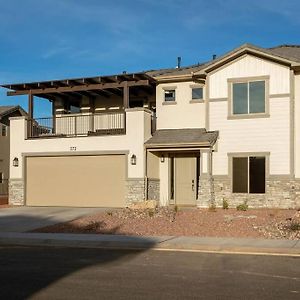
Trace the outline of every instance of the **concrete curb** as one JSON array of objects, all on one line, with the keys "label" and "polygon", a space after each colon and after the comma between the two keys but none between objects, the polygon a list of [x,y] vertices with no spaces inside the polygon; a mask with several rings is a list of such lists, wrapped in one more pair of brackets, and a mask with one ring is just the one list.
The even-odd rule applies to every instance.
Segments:
[{"label": "concrete curb", "polygon": [[172,251],[195,252],[216,253],[241,254],[264,255],[270,255],[293,256],[300,257],[300,241],[281,240],[248,239],[226,238],[210,238],[163,236],[142,237],[136,236],[107,235],[87,234],[64,234],[42,233],[19,233],[9,232],[7,233],[0,233],[0,245],[41,246],[66,247],[93,248],[127,250],[149,250]]}]

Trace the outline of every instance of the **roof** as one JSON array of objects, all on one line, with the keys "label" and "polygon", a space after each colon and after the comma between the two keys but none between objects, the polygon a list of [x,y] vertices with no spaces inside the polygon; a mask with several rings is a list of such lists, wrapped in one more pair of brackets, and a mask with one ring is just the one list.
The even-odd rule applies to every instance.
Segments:
[{"label": "roof", "polygon": [[194,146],[209,147],[213,146],[216,141],[218,137],[218,131],[208,131],[204,128],[191,128],[187,129],[165,129],[157,130],[149,140],[144,144],[148,148],[160,148],[176,146],[184,146],[182,147]]},{"label": "roof", "polygon": [[[251,53],[265,57],[289,65],[300,63],[300,45],[281,45],[270,48],[264,48],[249,44],[244,44],[239,47],[235,48],[231,51],[223,55],[209,61],[188,66],[184,66],[179,68],[171,68],[143,71],[145,72],[129,73],[124,72],[121,74],[90,77],[75,78],[69,79],[53,80],[34,82],[8,84],[0,85],[3,87],[17,92],[16,95],[22,94],[22,91],[36,90],[40,89],[40,97],[44,96],[42,90],[51,88],[50,89],[54,90],[58,88],[62,89],[67,88],[75,87],[73,95],[76,93],[76,89],[90,86],[98,84],[106,84],[111,83],[116,84],[125,81],[132,82],[140,80],[147,80],[153,84],[157,81],[166,79],[171,80],[178,77],[190,77],[197,76],[198,79],[203,74],[205,74],[218,66],[246,53]],[[48,93],[46,98],[51,100],[51,93]],[[101,91],[102,95],[105,95],[105,91]]]},{"label": "roof", "polygon": [[9,119],[10,117],[19,116],[26,116],[27,114],[25,110],[20,106],[0,106],[0,122],[6,125],[9,125]]},{"label": "roof", "polygon": [[194,65],[179,68],[165,69],[148,71],[147,74],[155,78],[164,77],[170,77],[188,75],[192,76],[196,73],[200,73],[200,72],[210,68],[214,65],[216,65],[225,59],[230,57],[238,53],[241,55],[248,51],[259,52],[262,54],[271,56],[280,60],[287,60],[291,62],[300,62],[300,45],[281,45],[271,48],[264,48],[260,47],[247,43],[246,43],[212,60]]},{"label": "roof", "polygon": [[21,91],[31,89],[36,89],[57,88],[61,87],[63,88],[67,87],[84,86],[95,84],[114,83],[126,81],[149,80],[153,82],[155,80],[144,72],[140,72],[138,73],[125,73],[114,75],[110,75],[90,77],[86,77],[66,79],[56,80],[41,81],[21,83],[7,84],[1,85],[2,87],[10,89],[16,91]]},{"label": "roof", "polygon": [[275,55],[278,55],[291,60],[295,61],[300,62],[300,45],[281,45],[271,48],[270,48],[267,50]]}]

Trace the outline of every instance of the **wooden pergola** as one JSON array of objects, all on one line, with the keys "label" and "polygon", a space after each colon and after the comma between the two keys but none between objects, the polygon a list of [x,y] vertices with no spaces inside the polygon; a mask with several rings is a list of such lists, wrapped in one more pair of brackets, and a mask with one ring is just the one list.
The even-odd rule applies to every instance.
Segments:
[{"label": "wooden pergola", "polygon": [[10,84],[1,85],[1,86],[10,90],[6,93],[9,96],[28,95],[28,115],[31,120],[33,117],[34,101],[34,96],[36,96],[47,99],[53,103],[57,99],[63,99],[67,101],[77,101],[83,97],[83,96],[91,98],[98,96],[102,96],[108,98],[112,95],[122,96],[124,108],[129,108],[129,88],[133,91],[137,87],[152,95],[156,82],[152,77],[144,73],[133,73],[129,74],[125,73],[118,75],[93,77],[69,79],[35,82],[28,83]]}]

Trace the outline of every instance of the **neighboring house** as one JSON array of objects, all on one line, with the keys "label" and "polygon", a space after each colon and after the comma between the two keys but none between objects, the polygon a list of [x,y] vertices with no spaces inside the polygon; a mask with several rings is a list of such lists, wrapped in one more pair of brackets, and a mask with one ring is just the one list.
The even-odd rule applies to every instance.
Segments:
[{"label": "neighboring house", "polygon": [[[300,206],[300,46],[285,45],[267,49],[245,44],[224,55],[206,63],[187,67],[110,76],[3,85],[10,90],[7,95],[29,95],[29,117],[11,118],[10,203],[18,205],[57,206],[83,206],[124,207],[133,202],[154,199],[161,205],[175,205],[207,207],[211,205],[221,206],[224,199],[233,207],[246,201],[250,207],[267,207],[290,208]],[[52,117],[33,120],[33,96],[49,99],[53,105]]]},{"label": "neighboring house", "polygon": [[10,164],[9,165],[10,141],[9,118],[19,116],[25,116],[26,112],[19,106],[0,106],[0,195],[7,195],[8,193],[9,168]]}]

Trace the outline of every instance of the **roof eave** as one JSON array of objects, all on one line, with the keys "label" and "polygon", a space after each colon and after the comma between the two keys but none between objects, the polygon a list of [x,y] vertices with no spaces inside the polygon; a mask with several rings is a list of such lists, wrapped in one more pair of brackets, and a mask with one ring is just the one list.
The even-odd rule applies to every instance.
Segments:
[{"label": "roof eave", "polygon": [[194,73],[196,74],[194,75],[204,75],[218,68],[239,57],[246,54],[250,54],[268,59],[286,65],[291,66],[296,63],[295,61],[284,58],[283,57],[267,53],[261,49],[254,46],[247,45],[240,46],[242,47],[237,48],[221,57],[214,62],[214,61],[205,68],[204,69]]}]

